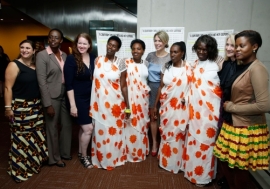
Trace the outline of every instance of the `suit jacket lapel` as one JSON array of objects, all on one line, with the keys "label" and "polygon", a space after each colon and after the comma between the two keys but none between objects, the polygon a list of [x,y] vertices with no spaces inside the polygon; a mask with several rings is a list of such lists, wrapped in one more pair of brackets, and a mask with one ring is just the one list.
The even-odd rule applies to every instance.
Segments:
[{"label": "suit jacket lapel", "polygon": [[61,71],[62,71],[59,63],[56,58],[54,54],[53,53],[49,55],[51,60],[56,64]]}]

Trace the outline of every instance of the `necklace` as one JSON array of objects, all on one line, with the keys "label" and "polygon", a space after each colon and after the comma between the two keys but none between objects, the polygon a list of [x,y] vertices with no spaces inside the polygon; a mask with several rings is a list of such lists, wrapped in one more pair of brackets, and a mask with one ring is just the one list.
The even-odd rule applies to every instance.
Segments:
[{"label": "necklace", "polygon": [[140,62],[137,62],[132,58],[133,61],[138,64],[142,64],[144,61],[142,58]]},{"label": "necklace", "polygon": [[25,63],[24,63],[22,59],[18,59],[21,63],[30,68],[32,64],[31,62],[29,65]]},{"label": "necklace", "polygon": [[[114,56],[113,61],[109,60],[111,63],[110,64],[108,63],[103,62],[103,68],[105,72],[110,72],[112,70],[112,66],[115,62],[117,58]],[[109,65],[109,69],[105,69],[106,65],[108,65]],[[105,56],[105,58],[106,58],[106,57]],[[107,67],[108,67],[108,66],[107,66]]]},{"label": "necklace", "polygon": [[[181,62],[180,67],[174,67],[172,64],[172,73],[173,77],[176,77],[179,73],[179,76],[182,69],[181,69],[183,65],[183,60],[181,60]],[[181,71],[179,72],[175,74],[174,73],[174,69],[179,69]]]}]

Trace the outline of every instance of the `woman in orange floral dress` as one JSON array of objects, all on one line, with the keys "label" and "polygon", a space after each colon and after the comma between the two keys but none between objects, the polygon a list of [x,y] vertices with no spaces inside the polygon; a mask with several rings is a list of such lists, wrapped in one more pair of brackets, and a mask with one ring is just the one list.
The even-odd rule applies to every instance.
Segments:
[{"label": "woman in orange floral dress", "polygon": [[191,82],[189,96],[189,110],[190,114],[189,119],[189,127],[187,131],[183,155],[184,169],[185,177],[190,181],[201,187],[211,182],[211,181],[215,176],[215,159],[213,155],[213,148],[215,144],[216,135],[218,127],[218,123],[220,104],[221,96],[220,81],[217,73],[219,70],[218,64],[214,62],[217,58],[218,54],[217,43],[215,39],[208,35],[203,35],[197,39],[193,47],[193,52],[194,50],[199,58],[191,65],[192,69],[188,74],[189,79]]},{"label": "woman in orange floral dress", "polygon": [[141,59],[144,53],[145,48],[145,44],[141,39],[136,39],[131,42],[131,49],[133,58],[126,59],[127,73],[127,80],[129,103],[131,106],[131,113],[130,118],[125,128],[126,143],[127,157],[127,161],[132,162],[139,162],[146,159],[146,157],[149,153],[149,148],[148,131],[150,119],[149,116],[149,93],[150,89],[147,84],[148,70],[148,62]]},{"label": "woman in orange floral dress", "polygon": [[125,138],[123,131],[125,115],[124,111],[126,107],[129,108],[127,92],[126,77],[126,68],[124,59],[119,58],[115,56],[115,53],[119,51],[122,43],[120,39],[116,36],[111,36],[107,42],[107,52],[106,56],[99,56],[95,61],[94,82],[93,80],[92,93],[90,107],[90,115],[93,119],[94,128],[92,140],[92,162],[95,167],[110,170],[117,166],[123,165],[126,161]]},{"label": "woman in orange floral dress", "polygon": [[[162,67],[161,72],[161,83],[159,88],[157,97],[155,103],[156,106],[160,100],[161,105],[159,110],[160,118],[160,124],[159,131],[160,129],[161,138],[160,147],[158,156],[159,160],[159,166],[166,170],[176,174],[181,169],[183,146],[184,148],[185,132],[186,126],[188,122],[188,113],[187,104],[185,98],[187,98],[189,88],[188,84],[186,61],[184,61],[186,52],[186,46],[184,42],[176,42],[171,46],[170,51],[170,56],[171,60]],[[157,110],[158,109],[154,108],[154,113],[153,117],[157,119]]]}]

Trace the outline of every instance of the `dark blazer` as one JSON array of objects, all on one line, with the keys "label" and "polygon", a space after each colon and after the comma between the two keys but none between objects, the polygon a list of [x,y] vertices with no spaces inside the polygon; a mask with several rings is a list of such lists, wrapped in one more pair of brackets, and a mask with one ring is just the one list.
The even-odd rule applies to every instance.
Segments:
[{"label": "dark blazer", "polygon": [[[46,49],[37,54],[36,61],[36,67],[37,77],[41,94],[42,100],[44,107],[47,107],[51,105],[51,98],[56,98],[60,96],[61,95],[62,79],[62,71],[58,61],[57,62],[56,58],[54,54],[48,54]],[[66,53],[62,52],[62,58],[65,63],[65,61],[67,56]]]}]

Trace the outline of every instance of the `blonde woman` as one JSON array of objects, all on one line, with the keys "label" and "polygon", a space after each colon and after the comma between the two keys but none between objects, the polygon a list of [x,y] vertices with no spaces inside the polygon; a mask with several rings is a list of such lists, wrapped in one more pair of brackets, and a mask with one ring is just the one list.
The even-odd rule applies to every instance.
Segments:
[{"label": "blonde woman", "polygon": [[157,141],[158,121],[159,114],[155,119],[154,114],[154,108],[159,108],[159,104],[158,107],[155,107],[155,102],[158,91],[159,85],[160,87],[161,75],[161,69],[164,65],[166,63],[170,61],[170,54],[164,49],[168,48],[169,37],[167,33],[164,31],[158,31],[154,36],[154,43],[156,50],[156,51],[149,53],[146,59],[149,63],[148,71],[149,73],[148,79],[149,83],[148,83],[151,90],[150,93],[149,102],[150,116],[151,114],[150,120],[150,124],[152,139],[153,140],[152,145],[152,149],[151,154],[153,157],[157,155],[159,145]]}]

